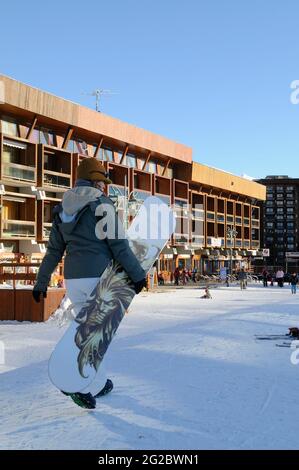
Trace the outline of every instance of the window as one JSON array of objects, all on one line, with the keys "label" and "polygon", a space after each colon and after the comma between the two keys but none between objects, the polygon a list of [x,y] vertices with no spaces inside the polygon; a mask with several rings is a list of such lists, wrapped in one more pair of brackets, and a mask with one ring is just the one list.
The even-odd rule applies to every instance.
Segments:
[{"label": "window", "polygon": [[294,223],[292,222],[288,222],[287,225],[288,228],[293,228],[294,227]]},{"label": "window", "polygon": [[276,218],[278,220],[283,220],[284,219],[283,215],[277,215]]},{"label": "window", "polygon": [[17,123],[12,120],[13,119],[7,118],[5,119],[7,120],[2,120],[1,123],[2,133],[5,134],[12,136],[19,137],[19,132]]},{"label": "window", "polygon": [[293,191],[294,189],[294,187],[292,186],[288,186],[286,187],[287,191]]},{"label": "window", "polygon": [[284,189],[284,187],[282,186],[278,186],[276,187],[277,191],[277,192],[285,190]]},{"label": "window", "polygon": [[88,155],[88,150],[87,143],[81,140],[76,140],[78,141],[74,141],[74,152],[79,153],[83,155]]},{"label": "window", "polygon": [[272,237],[266,237],[267,242],[270,242],[268,243],[273,242],[274,238]]},{"label": "window", "polygon": [[281,222],[278,222],[277,224],[277,228],[283,228],[284,226],[285,225]]},{"label": "window", "polygon": [[288,213],[287,218],[287,220],[293,220],[294,218],[294,216],[293,215],[289,215]]},{"label": "window", "polygon": [[294,244],[288,244],[287,247],[288,250],[294,250],[295,248]]},{"label": "window", "polygon": [[277,206],[283,206],[284,205],[284,201],[277,201]]},{"label": "window", "polygon": [[273,192],[273,186],[267,186],[267,192]]},{"label": "window", "polygon": [[269,228],[273,228],[274,226],[273,222],[267,222],[266,226]]},{"label": "window", "polygon": [[40,143],[45,145],[56,146],[56,140],[53,131],[43,128],[40,129],[40,134],[39,139]]},{"label": "window", "polygon": [[132,154],[127,154],[126,157],[127,163],[126,161],[127,166],[131,167],[132,168],[136,168],[137,164],[136,166],[136,156]]},{"label": "window", "polygon": [[157,171],[157,163],[154,161],[150,161],[147,166],[147,171],[148,171],[152,173],[156,173]]},{"label": "window", "polygon": [[272,200],[273,198],[273,194],[271,193],[268,194],[267,192],[267,200],[271,200],[270,199]]},{"label": "window", "polygon": [[289,208],[288,206],[287,211],[289,213],[293,213],[294,209],[293,208]]},{"label": "window", "polygon": [[288,193],[287,195],[287,199],[293,199],[294,198],[293,193]]},{"label": "window", "polygon": [[282,241],[283,243],[284,239],[283,237],[279,237],[278,236],[277,241],[281,243]]},{"label": "window", "polygon": [[281,251],[277,253],[278,258],[283,258],[284,256],[284,252]]},{"label": "window", "polygon": [[273,206],[274,205],[273,201],[267,201],[266,204],[268,206]]},{"label": "window", "polygon": [[279,229],[275,232],[279,235],[283,235],[284,231],[285,230],[281,230]]},{"label": "window", "polygon": [[284,209],[282,208],[277,208],[277,213],[280,214],[278,213],[282,214],[284,211]]},{"label": "window", "polygon": [[109,161],[113,161],[113,153],[112,149],[103,147],[102,149],[101,147],[98,153],[97,158],[98,160]]},{"label": "window", "polygon": [[288,199],[287,204],[287,206],[293,206],[294,205],[294,201],[289,201]]},{"label": "window", "polygon": [[283,199],[284,197],[285,196],[281,193],[277,194],[276,198],[279,199]]},{"label": "window", "polygon": [[287,242],[290,243],[294,243],[294,237],[288,236],[287,238]]}]

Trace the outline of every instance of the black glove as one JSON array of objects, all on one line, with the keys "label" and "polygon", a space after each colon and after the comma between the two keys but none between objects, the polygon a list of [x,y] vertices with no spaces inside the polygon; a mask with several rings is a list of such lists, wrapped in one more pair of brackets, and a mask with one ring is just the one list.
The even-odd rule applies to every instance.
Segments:
[{"label": "black glove", "polygon": [[141,280],[136,282],[133,282],[134,289],[136,294],[139,294],[145,286],[146,288],[147,286],[147,282],[146,278],[145,278]]},{"label": "black glove", "polygon": [[47,290],[43,291],[37,289],[33,289],[32,294],[33,297],[36,303],[39,303],[40,301],[40,297],[42,293],[44,299],[45,298],[47,297]]}]

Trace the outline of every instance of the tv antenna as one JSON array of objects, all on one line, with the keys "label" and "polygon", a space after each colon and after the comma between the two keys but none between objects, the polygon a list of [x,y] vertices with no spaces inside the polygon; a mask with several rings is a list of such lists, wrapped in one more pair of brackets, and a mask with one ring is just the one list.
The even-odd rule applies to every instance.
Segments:
[{"label": "tv antenna", "polygon": [[84,93],[82,94],[87,95],[95,97],[95,109],[97,112],[101,112],[100,107],[100,98],[104,95],[112,95],[119,94],[111,91],[112,90],[102,89],[96,89],[90,93]]}]

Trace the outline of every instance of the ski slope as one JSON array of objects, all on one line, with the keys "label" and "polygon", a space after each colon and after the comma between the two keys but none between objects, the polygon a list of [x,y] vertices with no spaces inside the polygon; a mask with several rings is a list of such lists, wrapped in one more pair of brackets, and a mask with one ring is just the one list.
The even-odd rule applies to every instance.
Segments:
[{"label": "ski slope", "polygon": [[0,322],[0,340],[5,344],[5,363],[0,366],[0,449],[275,449],[299,449],[297,431],[299,416],[299,367],[290,363],[291,349],[275,347],[275,341],[256,341],[253,334],[285,333],[288,326],[299,326],[299,294],[292,296],[287,285],[284,289],[274,287],[266,289],[257,284],[242,292],[238,287],[211,289],[213,300],[200,300],[203,291],[196,288],[165,289],[161,292],[139,294],[134,301],[107,353],[107,367],[115,387],[112,393],[98,401],[98,407],[93,412],[81,409],[52,386],[47,376],[47,361],[54,346],[65,330],[52,321],[42,324]]}]

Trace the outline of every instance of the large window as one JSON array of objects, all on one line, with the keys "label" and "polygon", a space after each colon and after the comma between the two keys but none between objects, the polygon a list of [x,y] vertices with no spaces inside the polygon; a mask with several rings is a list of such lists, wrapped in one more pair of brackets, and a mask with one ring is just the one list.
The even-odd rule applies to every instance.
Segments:
[{"label": "large window", "polygon": [[13,120],[9,118],[5,118],[7,119],[2,119],[1,124],[2,133],[5,134],[16,137],[19,137],[19,129],[17,123]]},{"label": "large window", "polygon": [[137,167],[137,163],[136,156],[132,154],[129,154],[129,152],[126,156],[126,165],[132,168],[136,168]]},{"label": "large window", "polygon": [[40,130],[40,138],[39,140],[41,144],[49,145],[52,146],[56,146],[56,137],[52,131],[48,129],[42,128]]}]

